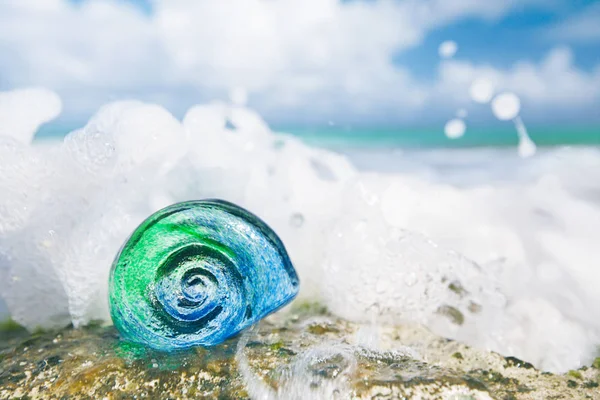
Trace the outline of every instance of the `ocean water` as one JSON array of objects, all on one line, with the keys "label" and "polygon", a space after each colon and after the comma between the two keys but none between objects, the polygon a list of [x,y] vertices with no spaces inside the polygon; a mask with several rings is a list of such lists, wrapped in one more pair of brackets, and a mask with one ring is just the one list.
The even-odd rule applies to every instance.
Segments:
[{"label": "ocean water", "polygon": [[[422,323],[440,335],[523,359],[545,370],[563,371],[592,363],[600,344],[600,271],[597,267],[600,250],[600,148],[584,133],[586,145],[542,146],[534,156],[526,159],[517,156],[516,132],[506,134],[515,145],[449,148],[440,143],[452,143],[440,133],[430,132],[432,144],[425,146],[403,145],[399,137],[414,137],[394,131],[361,131],[362,135],[341,141],[334,129],[311,136],[304,132],[273,132],[257,113],[244,107],[212,103],[192,107],[180,121],[161,106],[133,101],[111,103],[101,108],[80,130],[45,133],[31,143],[39,125],[56,115],[55,98],[47,93],[26,93],[45,107],[28,108],[18,101],[19,117],[0,127],[0,189],[0,293],[12,318],[29,329],[85,324],[93,320],[110,320],[107,304],[108,274],[115,253],[137,225],[153,212],[177,201],[218,197],[243,206],[263,218],[281,237],[301,278],[301,298],[320,301],[335,314],[354,321],[379,324]],[[41,140],[53,136],[63,140]]]},{"label": "ocean water", "polygon": [[[478,147],[514,147],[518,145],[518,139],[514,126],[510,125],[505,128],[479,128],[467,131],[463,137],[453,140],[449,139],[444,135],[443,126],[428,129],[420,128],[411,129],[403,127],[391,128],[383,128],[346,127],[326,126],[314,128],[301,128],[284,126],[271,128],[275,131],[292,134],[311,145],[335,149],[356,148],[368,150],[375,148],[400,149],[426,149]],[[580,126],[574,125],[555,127],[529,127],[528,132],[534,142],[541,147],[554,146],[600,146],[600,126]],[[50,140],[62,138],[69,132],[82,127],[86,123],[61,122],[42,125],[36,135],[36,140]]]},{"label": "ocean water", "polygon": [[[319,146],[325,146],[338,149],[353,148],[373,149],[371,148],[413,149],[484,147],[517,147],[518,139],[514,126],[509,123],[507,128],[480,128],[473,130],[467,130],[464,136],[458,139],[451,140],[444,135],[443,127],[426,129],[388,128],[342,128],[330,127],[310,129],[286,128],[281,128],[280,131],[292,133],[308,143]],[[529,127],[528,132],[534,142],[540,147],[555,146],[600,146],[600,126],[592,127],[569,126],[567,127]]]}]

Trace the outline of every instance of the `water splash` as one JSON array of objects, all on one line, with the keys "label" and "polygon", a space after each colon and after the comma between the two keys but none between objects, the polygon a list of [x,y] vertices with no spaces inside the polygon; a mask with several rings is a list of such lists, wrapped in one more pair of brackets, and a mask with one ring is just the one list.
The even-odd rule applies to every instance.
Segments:
[{"label": "water splash", "polygon": [[523,158],[527,158],[536,154],[537,148],[535,144],[531,139],[528,134],[525,126],[520,116],[514,118],[515,127],[518,133],[519,139],[518,151],[520,156]]},{"label": "water splash", "polygon": [[527,158],[534,155],[536,152],[536,146],[529,136],[525,126],[520,116],[519,116],[521,105],[520,100],[514,93],[508,92],[500,94],[494,98],[491,105],[494,115],[501,120],[512,120],[517,131],[519,140],[518,151],[519,155],[523,158]]},{"label": "water splash", "polygon": [[[598,229],[600,218],[597,174],[600,157],[596,149],[546,149],[528,163],[518,163],[502,150],[464,150],[452,153],[377,152],[366,167],[376,170],[383,161],[389,170],[398,163],[397,171],[386,173],[358,170],[347,156],[308,146],[293,136],[273,133],[255,112],[232,104],[214,103],[192,107],[181,122],[160,106],[136,102],[117,102],[102,108],[84,127],[68,135],[64,142],[30,145],[3,137],[0,148],[0,293],[14,319],[29,328],[63,326],[71,322],[78,327],[92,320],[109,320],[107,301],[109,268],[121,245],[143,220],[165,204],[201,198],[223,198],[252,210],[277,231],[285,244],[303,282],[301,297],[322,301],[336,314],[355,321],[370,322],[373,303],[380,304],[379,324],[409,322],[425,324],[440,334],[526,360],[546,369],[563,370],[584,365],[594,356],[600,332],[597,289],[600,277],[593,263],[598,259]],[[304,216],[301,228],[291,217],[296,214]],[[421,156],[424,161],[419,166],[410,163]],[[229,118],[236,130],[225,126]]]}]

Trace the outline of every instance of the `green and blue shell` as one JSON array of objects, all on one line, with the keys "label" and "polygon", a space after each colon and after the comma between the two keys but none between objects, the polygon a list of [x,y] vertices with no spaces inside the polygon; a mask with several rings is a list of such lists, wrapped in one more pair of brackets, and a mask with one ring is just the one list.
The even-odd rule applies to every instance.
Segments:
[{"label": "green and blue shell", "polygon": [[217,344],[232,336],[288,303],[298,294],[299,280],[283,244],[276,234],[259,218],[234,204],[219,200],[203,200],[175,204],[153,214],[138,227],[124,245],[114,261],[110,276],[109,290],[110,312],[115,325],[125,339],[144,344],[160,350],[173,350],[197,345],[208,346]]}]

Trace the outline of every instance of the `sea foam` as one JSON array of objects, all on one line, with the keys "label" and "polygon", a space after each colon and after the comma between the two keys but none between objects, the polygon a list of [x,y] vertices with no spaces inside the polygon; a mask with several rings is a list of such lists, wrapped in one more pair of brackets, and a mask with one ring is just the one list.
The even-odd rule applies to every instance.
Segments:
[{"label": "sea foam", "polygon": [[[56,114],[57,95],[42,92],[8,92],[0,95],[0,116],[9,113],[13,117],[0,120],[0,293],[13,319],[29,329],[59,327],[72,323],[77,327],[95,320],[109,321],[107,288],[110,263],[127,237],[150,214],[172,203],[203,198],[220,198],[242,205],[266,221],[282,238],[302,281],[301,298],[324,302],[333,313],[357,321],[376,322],[377,324],[422,323],[437,333],[532,362],[538,367],[559,372],[591,363],[600,343],[600,273],[596,267],[600,255],[600,153],[595,149],[553,149],[528,160],[490,163],[490,154],[480,150],[461,169],[444,168],[445,157],[461,160],[450,152],[415,162],[414,155],[398,153],[376,154],[365,167],[366,153],[344,155],[307,145],[294,136],[272,132],[256,112],[236,104],[214,102],[192,107],[180,122],[161,106],[133,101],[114,102],[101,108],[82,129],[74,130],[58,143],[28,142],[38,125]],[[50,111],[34,118],[33,109]]]}]

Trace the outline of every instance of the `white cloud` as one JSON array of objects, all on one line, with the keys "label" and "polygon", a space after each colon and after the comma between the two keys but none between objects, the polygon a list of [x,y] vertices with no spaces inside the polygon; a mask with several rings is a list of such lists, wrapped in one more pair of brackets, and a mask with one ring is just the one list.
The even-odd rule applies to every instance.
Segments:
[{"label": "white cloud", "polygon": [[600,3],[596,3],[589,6],[581,12],[558,23],[546,30],[546,34],[550,40],[562,40],[587,42],[600,41]]},{"label": "white cloud", "polygon": [[[224,98],[234,86],[248,89],[250,105],[269,115],[277,115],[289,112],[310,114],[317,117],[392,115],[397,119],[409,118],[440,95],[449,101],[457,96],[444,91],[483,69],[456,61],[449,62],[441,68],[440,84],[431,85],[420,82],[406,68],[392,64],[393,53],[418,45],[430,31],[465,17],[490,19],[502,17],[516,7],[522,7],[522,2],[501,0],[488,1],[466,0],[357,1],[342,3],[337,0],[154,0],[152,16],[145,15],[126,3],[113,0],[89,0],[75,7],[65,0],[8,0],[0,3],[0,55],[4,61],[0,66],[1,82],[13,85],[43,85],[55,90],[64,98],[66,111],[72,113],[89,111],[116,97],[138,97],[163,103],[168,107],[184,106],[215,96]],[[524,65],[506,73],[487,68],[500,79],[516,85],[533,76],[535,80],[526,83],[528,94],[549,93],[560,101],[560,91],[547,89],[547,74],[556,79],[551,63],[546,67]],[[588,78],[569,67],[559,75],[568,89],[573,82],[587,91]],[[575,98],[583,92],[569,89]]]},{"label": "white cloud", "polygon": [[472,63],[463,61],[445,61],[440,66],[440,81],[436,91],[441,96],[459,101],[467,101],[470,85],[474,80],[483,78],[490,81],[498,91],[505,90],[513,91],[533,106],[550,108],[584,106],[589,105],[600,98],[600,68],[588,73],[576,68],[573,62],[573,56],[571,50],[566,47],[558,47],[551,50],[540,63],[524,62],[517,63],[511,68],[507,70],[502,70],[486,65],[476,65]]}]

